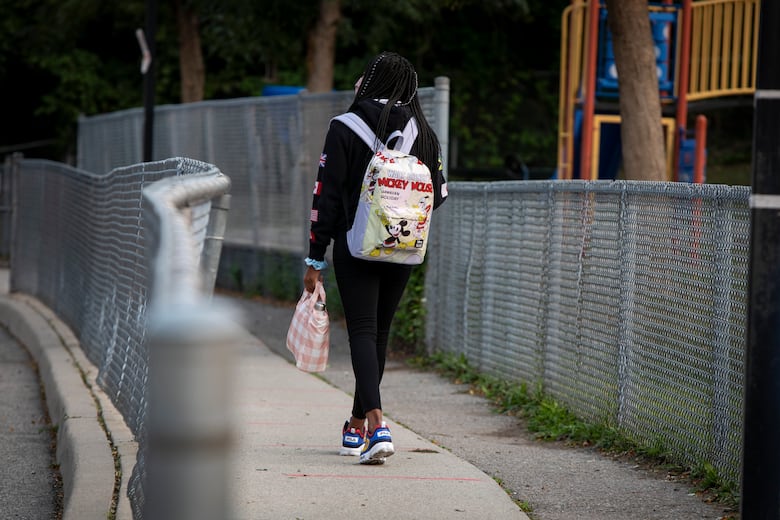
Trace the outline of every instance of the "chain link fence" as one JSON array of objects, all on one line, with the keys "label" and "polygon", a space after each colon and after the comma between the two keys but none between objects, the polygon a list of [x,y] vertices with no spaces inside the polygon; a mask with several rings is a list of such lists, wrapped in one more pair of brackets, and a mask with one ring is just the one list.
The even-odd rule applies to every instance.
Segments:
[{"label": "chain link fence", "polygon": [[[148,436],[149,383],[151,370],[149,360],[150,325],[174,318],[184,324],[186,312],[197,312],[202,323],[205,311],[197,305],[208,300],[214,281],[208,274],[216,270],[223,232],[216,214],[225,211],[225,195],[231,183],[215,166],[193,160],[178,158],[120,168],[100,175],[45,160],[19,160],[12,162],[15,183],[13,239],[11,261],[11,290],[34,295],[66,322],[79,339],[82,349],[98,369],[97,381],[117,407],[139,443],[139,456],[129,494],[135,508],[143,508],[146,441]],[[190,328],[180,328],[182,336]]]},{"label": "chain link fence", "polygon": [[[692,465],[707,461],[733,482],[739,481],[742,430],[743,368],[749,238],[749,188],[668,183],[534,182],[450,183],[450,200],[435,214],[426,284],[428,341],[432,348],[465,354],[478,368],[513,381],[537,384],[585,419],[611,424],[636,441],[663,448]],[[353,94],[348,93],[247,99],[158,108],[155,126],[155,154],[189,155],[218,165],[233,179],[233,202],[226,237],[227,247],[247,247],[296,255],[297,266],[305,250],[311,185],[329,118],[346,109]],[[79,120],[79,164],[96,172],[141,159],[141,109]],[[446,119],[438,116],[437,89],[421,89],[421,99],[434,127]]]},{"label": "chain link fence", "polygon": [[732,482],[739,482],[741,452],[750,214],[748,187],[640,182],[535,182],[449,183],[450,200],[435,214],[426,280],[427,340],[430,348],[463,355],[479,369],[519,383],[541,384],[545,392],[566,405],[581,418],[618,427],[626,436],[647,445],[667,448],[675,457],[693,465],[707,461]]},{"label": "chain link fence", "polygon": [[[330,119],[347,110],[354,96],[352,90],[328,93],[246,98],[156,107],[155,112],[153,154],[155,158],[186,156],[217,165],[231,178],[233,186],[226,245],[287,252],[302,257],[308,249],[308,231],[312,188],[316,176],[318,161]],[[78,166],[88,171],[106,171],[121,165],[137,163],[142,161],[143,110],[139,108],[110,114],[81,118],[78,127]],[[448,117],[449,82],[444,78],[439,87],[420,88],[419,97],[426,117],[434,128]],[[442,108],[441,97],[447,100]]]}]

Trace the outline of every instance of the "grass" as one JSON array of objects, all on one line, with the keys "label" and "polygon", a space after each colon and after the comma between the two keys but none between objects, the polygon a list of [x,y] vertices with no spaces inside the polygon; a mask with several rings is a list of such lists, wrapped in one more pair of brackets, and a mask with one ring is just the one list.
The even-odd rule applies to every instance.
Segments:
[{"label": "grass", "polygon": [[678,478],[688,480],[695,491],[704,495],[706,500],[715,501],[727,508],[738,510],[738,491],[735,483],[724,480],[711,464],[705,463],[695,468],[688,468],[673,459],[660,441],[649,444],[640,444],[630,439],[616,428],[606,423],[596,424],[586,422],[578,418],[564,406],[544,394],[541,384],[530,390],[525,383],[514,383],[489,375],[480,373],[471,366],[464,355],[438,352],[428,356],[409,357],[408,363],[417,368],[433,370],[457,383],[470,385],[474,393],[481,395],[490,401],[496,412],[521,418],[529,431],[540,441],[560,441],[572,446],[596,448],[606,455],[621,458],[631,458],[648,469],[662,469]]},{"label": "grass", "polygon": [[708,164],[706,174],[706,182],[710,184],[722,184],[734,186],[739,185],[751,185],[752,168],[750,163],[741,163],[739,164]]},{"label": "grass", "polygon": [[706,493],[714,497],[719,502],[734,508],[738,508],[739,498],[739,491],[736,484],[732,482],[724,481],[718,473],[717,469],[710,464],[705,462],[692,469],[690,475],[694,484],[694,489],[698,492]]},{"label": "grass", "polygon": [[493,476],[493,480],[508,494],[510,498],[517,506],[520,510],[528,514],[533,514],[533,508],[529,502],[522,500],[512,498],[512,491],[506,487],[504,482],[501,478]]},{"label": "grass", "polygon": [[476,393],[483,396],[489,400],[497,412],[523,418],[529,430],[540,440],[553,441],[566,441],[581,445],[586,444],[609,450],[627,450],[633,446],[614,429],[605,425],[593,425],[580,420],[566,408],[543,393],[540,385],[530,391],[525,383],[512,383],[496,377],[480,373],[472,368],[463,354],[436,353],[427,357],[416,357],[409,360],[412,365],[421,368],[432,369],[460,384],[469,384]]}]

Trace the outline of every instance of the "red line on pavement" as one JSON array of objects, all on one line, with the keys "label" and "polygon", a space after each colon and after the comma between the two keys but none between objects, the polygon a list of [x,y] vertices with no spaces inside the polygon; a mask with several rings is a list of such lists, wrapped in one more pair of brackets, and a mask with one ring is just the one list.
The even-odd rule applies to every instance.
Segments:
[{"label": "red line on pavement", "polygon": [[267,392],[281,392],[285,394],[307,394],[311,393],[320,394],[327,393],[340,394],[344,394],[344,392],[331,387],[332,388],[316,389],[303,389],[296,387],[281,387],[278,386],[274,387],[242,387],[242,390],[252,394]]},{"label": "red line on pavement", "polygon": [[313,408],[331,408],[348,409],[349,405],[331,404],[326,405],[317,403],[313,403],[309,401],[267,401],[263,400],[251,401],[239,401],[235,401],[235,403],[238,408],[246,407],[255,408],[283,408],[288,409],[297,407],[302,408],[312,407]]},{"label": "red line on pavement", "polygon": [[[253,442],[252,447],[275,448],[284,448],[307,449],[323,449],[332,451],[335,455],[336,451],[332,444],[324,445],[295,444],[285,443],[277,443],[255,444]],[[396,448],[395,452],[408,452],[413,453],[419,448]]]},{"label": "red line on pavement", "polygon": [[332,444],[328,445],[316,445],[300,444],[278,443],[273,443],[271,444],[252,444],[252,446],[271,448],[287,448],[320,449],[331,449],[335,454],[335,450]]},{"label": "red line on pavement", "polygon": [[349,475],[327,474],[285,473],[284,476],[296,478],[308,477],[311,478],[326,478],[349,479],[364,479],[368,478],[379,479],[416,480],[427,481],[456,481],[481,482],[482,479],[459,477],[424,477],[406,476],[366,475]]},{"label": "red line on pavement", "polygon": [[[243,424],[255,426],[289,426],[300,427],[302,422],[289,422],[267,421],[248,421]],[[315,424],[326,425],[330,425],[330,422],[320,422]],[[310,426],[316,423],[310,422],[306,422],[307,426]]]}]

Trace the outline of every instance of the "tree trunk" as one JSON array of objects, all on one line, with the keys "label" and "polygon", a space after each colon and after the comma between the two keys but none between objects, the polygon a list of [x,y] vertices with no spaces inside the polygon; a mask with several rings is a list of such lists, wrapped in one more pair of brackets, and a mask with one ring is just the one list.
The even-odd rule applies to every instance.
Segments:
[{"label": "tree trunk", "polygon": [[612,33],[616,66],[619,78],[619,102],[621,117],[621,134],[624,172],[627,179],[660,181],[667,179],[663,130],[661,120],[661,108],[654,48],[650,25],[647,0],[606,0],[609,26]]},{"label": "tree trunk", "polygon": [[319,17],[314,26],[309,33],[307,55],[307,91],[311,93],[329,91],[333,89],[333,78],[336,40],[338,25],[341,19],[340,0],[321,0]]},{"label": "tree trunk", "polygon": [[181,90],[181,103],[202,101],[204,97],[205,69],[201,48],[199,29],[199,22],[197,14],[191,7],[182,4],[182,0],[175,0],[175,5],[179,39],[179,55]]}]

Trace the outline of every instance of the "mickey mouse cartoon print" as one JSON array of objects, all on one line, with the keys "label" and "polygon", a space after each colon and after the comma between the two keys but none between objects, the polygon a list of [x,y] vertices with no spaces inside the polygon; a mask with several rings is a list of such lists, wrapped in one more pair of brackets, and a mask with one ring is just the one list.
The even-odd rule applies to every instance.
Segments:
[{"label": "mickey mouse cartoon print", "polygon": [[373,197],[379,175],[380,172],[378,168],[373,168],[368,172],[367,176],[369,181],[366,187],[366,191],[370,200]]},{"label": "mickey mouse cartoon print", "polygon": [[[389,223],[385,224],[385,227],[390,236],[384,240],[382,246],[387,249],[395,248],[397,245],[401,243],[401,237],[406,237],[410,235],[411,231],[404,228],[409,224],[406,220],[402,220],[397,223],[392,225]],[[387,251],[388,255],[389,251]]]},{"label": "mickey mouse cartoon print", "polygon": [[432,210],[432,205],[430,196],[426,195],[421,197],[418,203],[418,206],[424,215],[417,222],[414,229],[414,236],[419,239],[424,239],[426,234],[427,224],[429,218]]}]

